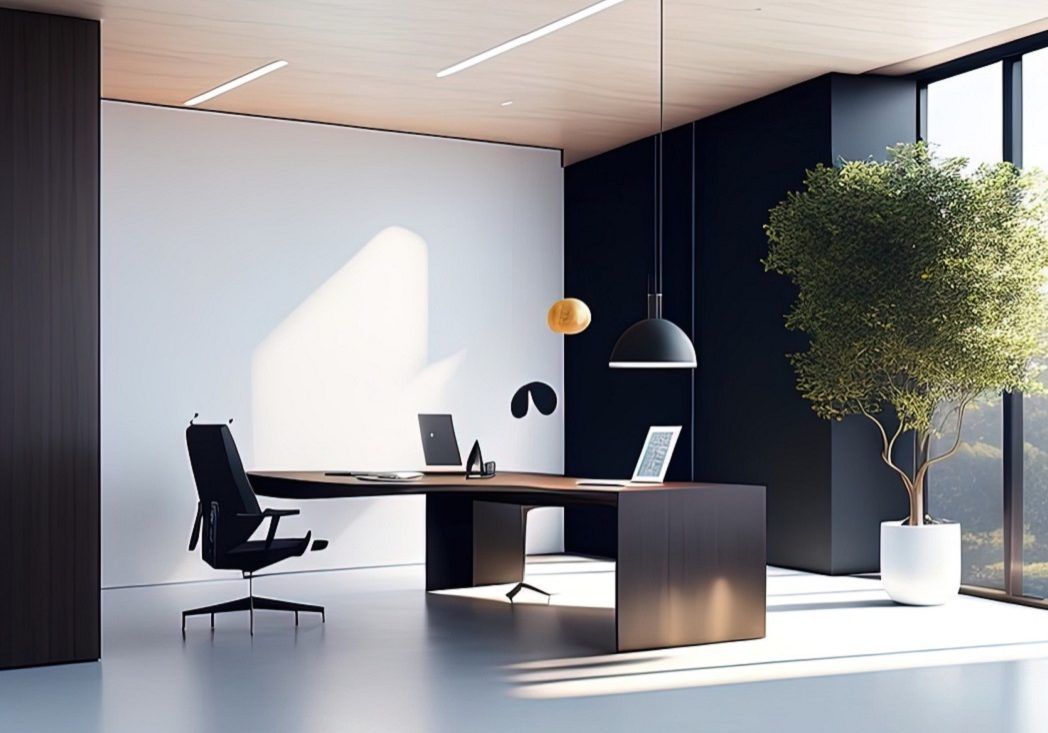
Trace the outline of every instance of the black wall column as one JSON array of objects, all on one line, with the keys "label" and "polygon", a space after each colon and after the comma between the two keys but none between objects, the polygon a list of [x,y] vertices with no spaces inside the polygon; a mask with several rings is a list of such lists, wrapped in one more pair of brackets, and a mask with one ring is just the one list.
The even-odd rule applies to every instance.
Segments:
[{"label": "black wall column", "polygon": [[696,123],[697,155],[697,313],[700,320],[696,400],[698,478],[733,475],[738,482],[758,482],[767,486],[768,546],[769,562],[825,571],[830,545],[830,423],[818,419],[795,390],[795,375],[784,354],[804,348],[805,338],[784,328],[783,318],[795,294],[787,279],[765,273],[760,261],[768,249],[762,226],[767,222],[769,209],[802,184],[805,170],[830,159],[830,78],[823,77]]},{"label": "black wall column", "polygon": [[[763,228],[770,208],[803,184],[805,169],[847,158],[883,157],[888,145],[915,140],[916,90],[913,81],[880,77],[833,75],[823,76],[674,131],[673,175],[667,175],[665,217],[674,223],[674,236],[666,236],[667,298],[677,308],[694,298],[693,319],[667,308],[667,315],[694,335],[699,364],[693,380],[684,373],[662,372],[612,373],[606,366],[606,353],[629,319],[622,309],[641,295],[643,262],[627,242],[645,235],[646,198],[652,186],[642,158],[652,143],[647,139],[569,167],[565,179],[565,292],[588,301],[595,321],[588,332],[565,341],[566,469],[575,475],[628,475],[648,424],[694,424],[689,455],[676,455],[672,470],[696,480],[767,485],[769,563],[829,573],[875,571],[879,563],[879,522],[906,514],[906,495],[895,476],[880,463],[878,433],[859,419],[830,424],[817,418],[796,390],[794,374],[784,355],[805,348],[804,336],[786,331],[782,320],[796,292],[785,278],[765,273],[760,261],[768,250]],[[585,523],[569,515],[565,525],[567,551],[608,551],[599,522]],[[690,166],[680,161],[690,147]]]},{"label": "black wall column", "polygon": [[99,23],[92,21],[0,9],[0,220],[0,668],[98,659],[100,654],[99,488]]}]

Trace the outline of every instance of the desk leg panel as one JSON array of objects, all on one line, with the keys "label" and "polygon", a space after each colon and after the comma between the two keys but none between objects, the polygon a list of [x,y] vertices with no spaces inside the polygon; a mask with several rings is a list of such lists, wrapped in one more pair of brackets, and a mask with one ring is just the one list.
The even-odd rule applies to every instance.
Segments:
[{"label": "desk leg panel", "polygon": [[430,494],[426,498],[426,587],[428,591],[517,582],[522,581],[524,564],[524,546],[522,508],[517,505],[478,501],[469,496],[449,494]]},{"label": "desk leg panel", "polygon": [[472,586],[473,570],[473,500],[463,496],[431,494],[426,497],[426,591],[468,587]]},{"label": "desk leg panel", "polygon": [[763,487],[743,486],[665,490],[650,490],[620,493],[617,511],[618,557],[616,571],[616,632],[618,652],[764,637],[765,631],[766,597],[765,497]]},{"label": "desk leg panel", "polygon": [[473,506],[474,517],[473,540],[473,585],[492,585],[523,582],[525,564],[524,508],[519,505],[480,501],[474,501]]}]

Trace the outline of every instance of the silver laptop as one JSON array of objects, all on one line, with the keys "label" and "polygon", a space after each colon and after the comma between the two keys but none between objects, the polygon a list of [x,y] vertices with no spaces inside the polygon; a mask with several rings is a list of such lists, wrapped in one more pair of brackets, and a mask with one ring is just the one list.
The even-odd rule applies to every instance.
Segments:
[{"label": "silver laptop", "polygon": [[584,479],[577,481],[577,486],[625,486],[663,483],[682,426],[651,426],[639,457],[631,480]]}]

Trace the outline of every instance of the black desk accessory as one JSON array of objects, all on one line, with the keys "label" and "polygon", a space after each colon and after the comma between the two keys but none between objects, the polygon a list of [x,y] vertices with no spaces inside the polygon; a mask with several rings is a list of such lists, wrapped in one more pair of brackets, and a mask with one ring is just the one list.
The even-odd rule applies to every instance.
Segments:
[{"label": "black desk accessory", "polygon": [[476,440],[470,452],[466,465],[466,479],[485,479],[494,477],[496,474],[496,465],[494,461],[484,463],[478,439]]}]

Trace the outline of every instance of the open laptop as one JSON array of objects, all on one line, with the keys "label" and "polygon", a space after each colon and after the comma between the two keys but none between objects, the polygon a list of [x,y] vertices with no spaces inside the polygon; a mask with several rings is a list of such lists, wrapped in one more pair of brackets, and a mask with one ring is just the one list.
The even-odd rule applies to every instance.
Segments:
[{"label": "open laptop", "polygon": [[[448,414],[418,414],[418,420],[427,469],[426,473],[432,474],[437,473],[458,474],[464,471],[455,433],[452,416]],[[414,481],[424,477],[423,473],[416,471],[388,471],[374,472],[336,471],[325,474],[333,476],[349,476],[368,481],[384,481],[397,482]]]},{"label": "open laptop", "polygon": [[667,471],[682,426],[651,426],[648,433],[639,457],[631,480],[584,479],[577,481],[577,486],[624,486],[662,483]]},{"label": "open laptop", "polygon": [[452,415],[448,414],[419,414],[418,419],[420,435],[422,442],[426,465],[429,473],[459,473],[463,470],[461,457],[455,433]]}]

